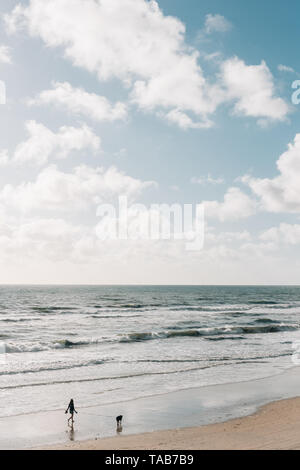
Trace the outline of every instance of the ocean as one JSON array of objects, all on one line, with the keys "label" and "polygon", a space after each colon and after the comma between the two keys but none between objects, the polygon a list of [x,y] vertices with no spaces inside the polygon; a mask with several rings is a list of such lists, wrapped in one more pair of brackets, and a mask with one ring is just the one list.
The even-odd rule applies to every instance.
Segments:
[{"label": "ocean", "polygon": [[75,400],[75,407],[87,407],[122,402],[148,396],[164,394],[168,392],[217,384],[226,384],[274,376],[295,365],[292,360],[295,345],[300,339],[300,287],[207,286],[1,286],[0,292],[0,418],[37,412],[65,409],[71,397]]}]

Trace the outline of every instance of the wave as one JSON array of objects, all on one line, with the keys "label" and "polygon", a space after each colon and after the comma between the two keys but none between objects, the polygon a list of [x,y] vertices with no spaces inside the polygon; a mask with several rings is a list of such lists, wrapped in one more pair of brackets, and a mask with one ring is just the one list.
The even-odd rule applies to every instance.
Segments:
[{"label": "wave", "polygon": [[49,312],[53,311],[68,310],[72,311],[77,309],[77,307],[73,307],[57,306],[54,306],[50,307],[32,307],[32,310],[40,312]]},{"label": "wave", "polygon": [[260,318],[256,320],[255,319],[255,323],[264,323],[277,324],[281,324],[281,321],[271,319],[267,318]]},{"label": "wave", "polygon": [[0,372],[0,376],[9,376],[13,375],[26,374],[30,373],[31,374],[35,373],[48,372],[52,372],[79,368],[103,364],[110,359],[104,359],[102,360],[93,360],[87,361],[80,363],[66,364],[62,365],[54,364],[53,366],[49,365],[35,368],[30,368],[21,370],[7,371]]},{"label": "wave", "polygon": [[[209,364],[195,366],[182,369],[158,371],[140,372],[129,374],[110,376],[76,378],[61,380],[52,380],[41,382],[36,382],[14,385],[9,385],[1,387],[2,390],[9,389],[14,389],[45,386],[62,384],[81,383],[95,382],[109,380],[109,381],[127,379],[147,376],[168,375],[193,372],[217,367],[224,366],[229,366],[234,364],[257,363],[261,361],[268,362],[265,360],[269,359],[287,356],[291,356],[291,353],[282,353],[280,354],[274,354],[264,356],[236,357],[211,358]],[[132,362],[173,362],[184,363],[192,362],[196,363],[203,360],[163,360],[159,361],[153,360],[140,360]],[[126,363],[131,361],[122,361]],[[102,364],[101,360],[98,364]]]},{"label": "wave", "polygon": [[279,303],[275,305],[271,304],[271,306],[270,308],[278,310],[286,310],[296,308],[300,309],[298,308],[300,307],[299,303],[289,304],[285,304]]},{"label": "wave", "polygon": [[[274,333],[288,331],[294,331],[299,329],[299,325],[281,324],[277,325],[273,324],[258,326],[236,326],[228,327],[193,329],[181,330],[177,330],[158,332],[137,332],[128,334],[121,337],[120,342],[136,342],[160,339],[166,339],[180,337],[205,337],[218,336],[220,337],[225,335],[228,340],[230,335],[250,334],[261,334]],[[235,335],[234,339],[238,339]]]},{"label": "wave", "polygon": [[146,305],[138,304],[121,304],[123,305],[119,305],[116,307],[121,308],[138,309],[144,308],[145,306]]},{"label": "wave", "polygon": [[131,378],[147,376],[164,375],[169,375],[174,374],[183,373],[206,369],[213,366],[198,366],[196,367],[191,367],[191,368],[168,371],[152,372],[144,372],[133,374],[129,374],[117,376],[94,377],[90,378],[83,378],[81,379],[77,378],[66,380],[59,380],[43,382],[35,382],[23,384],[15,385],[10,385],[1,387],[1,390],[19,389],[20,388],[36,387],[53,385],[77,383],[94,382],[108,380],[117,380]]},{"label": "wave", "polygon": [[126,334],[110,335],[99,338],[80,338],[73,340],[66,338],[46,342],[40,341],[17,341],[6,342],[6,353],[32,353],[52,350],[65,349],[69,349],[92,346],[97,344],[113,342],[126,343],[144,342],[144,341],[180,338],[201,338],[212,341],[233,340],[243,340],[245,335],[262,334],[275,333],[289,331],[295,331],[299,329],[299,324],[290,324],[280,323],[275,320],[271,320],[267,318],[262,318],[255,321],[255,325],[247,326],[239,326],[235,325],[231,326],[215,327],[200,327],[192,325],[182,329],[176,325],[161,331],[132,332]]},{"label": "wave", "polygon": [[36,342],[30,343],[8,343],[4,346],[6,346],[6,353],[18,353],[35,352],[39,352],[51,350],[56,349],[68,349],[85,346],[91,345],[99,343],[99,340],[85,340],[71,341],[67,339],[61,339],[63,340],[58,340],[48,343],[40,343]]},{"label": "wave", "polygon": [[232,340],[243,340],[246,338],[243,336],[217,336],[215,337],[207,337],[206,339],[210,341],[215,341]]},{"label": "wave", "polygon": [[29,317],[23,318],[0,318],[1,323],[2,322],[9,323],[16,323],[32,321],[38,321],[43,319],[41,318]]},{"label": "wave", "polygon": [[[226,365],[230,363],[239,363],[256,362],[263,360],[282,357],[291,355],[291,352],[281,352],[283,353],[261,355],[249,356],[250,357],[231,356],[203,358],[179,359],[143,359],[118,361],[119,363],[134,364],[142,363],[163,364],[191,364],[206,363],[203,366],[181,370],[176,370],[176,372],[180,372],[198,369],[205,369],[217,366],[217,362],[221,365]],[[106,364],[110,362],[114,362],[114,359],[110,357],[94,360],[89,360],[77,363],[70,363],[62,364],[56,363],[38,367],[30,367],[26,369],[0,372],[0,376],[9,376],[27,374],[36,374],[44,372],[53,372],[65,370],[75,369]],[[127,376],[112,376],[111,379],[132,377],[146,375],[163,374],[172,373],[175,371],[161,371],[159,372],[139,373]],[[105,377],[100,379],[83,379],[82,381],[104,380],[110,377]],[[57,383],[67,383],[64,381],[58,381]],[[238,339],[237,336],[231,339]],[[225,337],[221,339],[230,339]],[[39,385],[44,385],[44,383],[40,383]],[[219,340],[219,338],[215,338],[215,340]],[[75,381],[81,381],[81,379]]]},{"label": "wave", "polygon": [[299,325],[294,325],[284,324],[280,323],[278,326],[271,324],[273,325],[257,326],[251,326],[243,327],[241,328],[243,333],[249,334],[262,333],[272,333],[290,331],[295,331],[299,329]]},{"label": "wave", "polygon": [[243,315],[245,315],[245,311],[234,311],[230,312],[226,311],[227,312],[223,312],[225,313],[227,317],[239,317]]},{"label": "wave", "polygon": [[244,312],[248,310],[252,307],[245,305],[237,305],[229,306],[225,304],[221,306],[213,305],[215,306],[204,306],[206,305],[198,306],[182,306],[170,307],[170,310],[176,311],[180,311],[203,312],[203,313],[208,312],[218,312],[222,313],[222,312],[231,314],[229,313],[234,312],[235,314],[238,309],[242,309],[244,310],[240,313],[242,314],[246,313]]},{"label": "wave", "polygon": [[87,315],[86,318],[104,319],[109,319],[126,318],[140,318],[141,315],[99,315],[93,314],[91,315]]},{"label": "wave", "polygon": [[36,344],[16,344],[10,345],[12,344],[6,344],[5,347],[5,353],[8,354],[20,353],[31,352],[38,352],[48,350],[49,348],[45,346],[44,348],[43,346]]},{"label": "wave", "polygon": [[161,337],[159,333],[154,333],[148,332],[150,333],[131,333],[122,337],[121,336],[120,342],[136,342],[149,340],[156,339]]},{"label": "wave", "polygon": [[64,340],[59,340],[54,343],[56,349],[57,348],[68,348],[90,344],[90,342],[88,341],[71,341],[67,339],[62,339]]}]

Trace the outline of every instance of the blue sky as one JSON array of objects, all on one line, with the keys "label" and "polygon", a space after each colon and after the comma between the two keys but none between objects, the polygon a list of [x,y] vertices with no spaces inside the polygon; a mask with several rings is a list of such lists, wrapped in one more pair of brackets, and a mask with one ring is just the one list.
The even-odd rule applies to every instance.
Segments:
[{"label": "blue sky", "polygon": [[[2,0],[0,10],[2,19],[0,33],[0,78],[7,86],[7,103],[0,106],[0,283],[86,283],[299,284],[300,193],[296,190],[300,181],[299,107],[291,103],[293,81],[299,79],[300,67],[297,51],[299,3],[293,0],[287,5],[284,1],[192,0],[162,0],[150,2],[143,0],[48,0],[46,9],[42,0]],[[206,236],[203,251],[194,254],[186,253],[181,243],[144,241],[132,242],[101,242],[94,236],[97,222],[95,201],[115,204],[119,195],[125,193],[132,201],[149,205],[155,203],[205,203]]]}]

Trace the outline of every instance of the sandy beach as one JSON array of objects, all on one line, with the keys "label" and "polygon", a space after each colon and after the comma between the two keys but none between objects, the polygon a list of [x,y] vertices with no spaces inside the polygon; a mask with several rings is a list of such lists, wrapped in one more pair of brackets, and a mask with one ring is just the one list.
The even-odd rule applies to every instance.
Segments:
[{"label": "sandy beach", "polygon": [[133,435],[121,436],[71,443],[61,446],[52,446],[47,449],[70,450],[166,450],[170,449],[183,450],[270,450],[280,449],[285,450],[300,450],[300,398],[293,399],[283,400],[266,405],[253,415],[216,424],[205,426],[168,430]]},{"label": "sandy beach", "polygon": [[[298,366],[275,376],[258,380],[196,388],[116,403],[92,407],[77,406],[78,413],[76,417],[73,432],[67,425],[67,418],[63,409],[0,418],[0,449],[114,449],[227,449],[300,448],[300,398],[294,398],[299,396],[300,384],[300,375]],[[122,433],[117,433],[115,417],[119,414],[124,415]]]}]

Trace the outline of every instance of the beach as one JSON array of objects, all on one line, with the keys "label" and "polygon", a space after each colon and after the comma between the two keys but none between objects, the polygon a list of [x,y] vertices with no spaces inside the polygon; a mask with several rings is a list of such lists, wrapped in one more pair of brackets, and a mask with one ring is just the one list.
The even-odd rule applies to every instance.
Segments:
[{"label": "beach", "polygon": [[0,312],[1,331],[0,354],[0,417],[51,411],[66,407],[73,396],[78,408],[95,407],[174,392],[179,390],[252,380],[273,376],[294,366],[291,357],[300,338],[300,289],[296,287],[184,286],[19,286],[5,287],[0,288],[1,307]]},{"label": "beach", "polygon": [[[229,421],[251,415],[270,403],[299,396],[300,386],[300,371],[298,357],[300,330],[300,291],[299,287],[183,286],[16,286],[0,288],[2,297],[0,375],[0,449],[18,449],[39,448],[98,440],[113,439],[113,446],[121,442],[132,442],[133,436],[156,436],[152,432],[173,433],[171,437],[152,444],[178,445],[179,433],[197,432],[196,428]],[[74,429],[68,428],[65,410],[72,397],[75,402],[76,411]],[[119,414],[124,416],[122,433],[116,433],[116,418]]]},{"label": "beach", "polygon": [[47,449],[68,450],[300,450],[300,397],[293,399],[283,400],[269,404],[263,407],[255,414],[223,423],[199,427],[176,429],[128,436],[89,440],[81,442],[71,443],[61,446],[54,446]]},{"label": "beach", "polygon": [[[67,418],[63,409],[12,416],[0,419],[0,449],[76,448],[80,449],[89,448],[126,449],[201,448],[233,448],[241,446],[271,446],[297,444],[298,423],[300,423],[300,399],[295,397],[299,396],[300,384],[300,369],[295,367],[278,375],[258,380],[196,388],[116,403],[86,408],[78,408],[73,431],[67,425]],[[124,414],[122,433],[117,432],[115,418],[118,413]],[[245,438],[240,442],[242,432]],[[283,437],[277,439],[281,432]],[[294,432],[296,441],[292,436]]]}]

